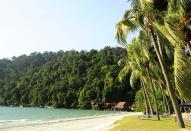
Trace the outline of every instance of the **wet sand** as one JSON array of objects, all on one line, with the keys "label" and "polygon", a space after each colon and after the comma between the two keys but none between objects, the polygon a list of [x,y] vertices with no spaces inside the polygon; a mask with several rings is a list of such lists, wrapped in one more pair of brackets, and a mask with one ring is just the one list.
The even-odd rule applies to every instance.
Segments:
[{"label": "wet sand", "polygon": [[128,116],[137,115],[141,114],[139,113],[132,112],[128,113],[121,113],[113,115],[102,116],[98,117],[87,118],[75,120],[68,121],[64,121],[48,123],[39,124],[25,125],[19,126],[0,129],[2,131],[107,131],[114,126],[114,122]]}]

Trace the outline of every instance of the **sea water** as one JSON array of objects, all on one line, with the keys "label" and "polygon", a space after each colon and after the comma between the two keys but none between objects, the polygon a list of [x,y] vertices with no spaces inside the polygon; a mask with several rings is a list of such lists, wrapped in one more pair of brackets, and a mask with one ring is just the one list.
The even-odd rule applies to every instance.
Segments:
[{"label": "sea water", "polygon": [[9,127],[15,126],[32,124],[45,123],[53,122],[66,121],[74,120],[79,119],[85,119],[93,117],[97,117],[107,115],[111,115],[116,113],[117,112],[105,111],[86,110],[72,109],[54,109],[44,108],[20,107],[0,107],[0,128]]}]

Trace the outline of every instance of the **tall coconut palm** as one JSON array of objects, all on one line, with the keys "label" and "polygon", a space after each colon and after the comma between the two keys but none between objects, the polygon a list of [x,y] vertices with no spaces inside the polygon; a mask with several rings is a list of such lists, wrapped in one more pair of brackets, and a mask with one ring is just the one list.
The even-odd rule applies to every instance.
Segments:
[{"label": "tall coconut palm", "polygon": [[[166,114],[169,114],[169,116],[171,112],[170,111],[170,106],[168,101],[167,96],[169,96],[168,90],[167,90],[164,78],[160,67],[159,68],[159,63],[155,60],[153,64],[151,65],[152,67],[150,68],[154,70],[151,71],[152,79],[153,77],[153,82],[158,89],[159,90],[161,91],[163,98],[164,105]],[[171,79],[173,75],[173,72],[171,68],[169,67],[172,67],[173,61],[168,59],[173,57],[173,53],[172,55],[173,52],[171,52],[171,48],[170,48],[165,45],[162,46],[164,46],[164,50],[163,51],[165,55],[164,55],[166,59],[163,59],[167,61],[170,66],[168,67],[170,71],[169,72],[171,75]],[[171,80],[172,82],[172,79]]]},{"label": "tall coconut palm", "polygon": [[142,81],[140,81],[141,83],[142,91],[144,100],[145,108],[146,116],[149,117],[149,107],[147,98],[146,93],[146,91]]},{"label": "tall coconut palm", "polygon": [[[148,117],[149,117],[149,114],[154,114],[153,113],[153,111],[150,98],[147,90],[145,86],[145,84],[143,80],[143,73],[141,73],[141,68],[139,68],[138,64],[137,66],[137,62],[134,58],[136,57],[134,57],[134,53],[132,52],[131,51],[133,48],[133,46],[129,46],[128,45],[127,50],[130,50],[128,53],[127,57],[124,58],[120,60],[118,64],[123,64],[124,66],[124,67],[119,73],[118,77],[121,82],[127,75],[127,74],[131,73],[130,80],[131,87],[134,89],[134,84],[136,80],[140,79],[140,83],[142,88],[141,88],[143,95],[145,108],[145,112]],[[150,109],[150,113],[149,112]]]},{"label": "tall coconut palm", "polygon": [[148,91],[147,86],[146,88],[145,83],[143,79],[145,78],[141,78],[140,81],[142,85],[141,85],[144,92],[146,96],[147,101],[148,99],[148,103],[150,114],[151,115],[155,114],[153,112],[153,108],[151,103],[151,99],[149,98],[151,98]]},{"label": "tall coconut palm", "polygon": [[[150,64],[151,61],[149,59],[150,55],[149,53],[150,41],[147,40],[150,40],[145,38],[148,38],[144,36],[145,34],[144,32],[140,31],[140,36],[133,40],[131,45],[127,47],[128,57],[128,66],[131,67],[131,72],[130,83],[133,87],[135,80],[139,79],[141,80],[141,84],[144,92],[145,89],[146,91],[145,84],[145,83],[151,87],[151,90],[152,92],[155,105],[156,112],[157,116],[157,119],[160,120],[159,114],[158,105],[156,97],[156,94],[153,85],[152,78],[150,74],[149,68]],[[146,92],[145,90],[149,105],[151,105],[151,104],[147,90]],[[152,112],[152,108],[150,108],[151,114]],[[144,50],[140,50],[143,49],[144,47]],[[144,38],[146,39],[141,39]],[[141,49],[139,48],[142,47]],[[148,43],[145,43],[146,42]]]},{"label": "tall coconut palm", "polygon": [[151,57],[153,56],[150,52],[150,50],[151,42],[146,33],[147,32],[141,31],[140,32],[138,38],[137,47],[139,48],[139,52],[140,56],[139,58],[143,58],[142,59],[141,63],[142,62],[144,66],[144,68],[146,72],[149,83],[150,87],[151,85],[151,90],[153,94],[153,100],[154,98],[155,107],[158,121],[159,119],[160,121],[159,111],[158,104],[156,96],[156,93],[154,87],[153,80],[151,79],[153,79],[151,75],[153,65],[152,67],[152,65],[154,61],[155,60]]},{"label": "tall coconut palm", "polygon": [[160,45],[158,37],[157,32],[154,25],[156,22],[160,22],[161,18],[162,17],[163,17],[162,13],[159,13],[159,9],[154,9],[154,5],[156,5],[155,1],[149,0],[132,0],[132,6],[133,8],[125,13],[124,17],[117,25],[117,30],[116,37],[118,41],[119,42],[124,43],[126,42],[126,38],[129,32],[136,31],[134,30],[141,29],[147,31],[150,36],[153,43],[156,54],[160,64],[169,93],[173,106],[175,112],[177,117],[177,121],[180,127],[183,128],[185,127],[180,111],[175,93],[175,91],[170,82],[170,80],[168,72],[167,67],[161,55],[162,51],[160,51]]}]

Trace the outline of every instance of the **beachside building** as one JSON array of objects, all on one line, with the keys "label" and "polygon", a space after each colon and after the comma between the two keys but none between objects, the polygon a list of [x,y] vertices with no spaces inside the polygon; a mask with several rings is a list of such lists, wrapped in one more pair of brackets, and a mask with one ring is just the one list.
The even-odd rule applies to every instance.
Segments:
[{"label": "beachside building", "polygon": [[118,102],[113,108],[113,110],[118,111],[125,111],[127,109],[127,105],[126,102]]}]

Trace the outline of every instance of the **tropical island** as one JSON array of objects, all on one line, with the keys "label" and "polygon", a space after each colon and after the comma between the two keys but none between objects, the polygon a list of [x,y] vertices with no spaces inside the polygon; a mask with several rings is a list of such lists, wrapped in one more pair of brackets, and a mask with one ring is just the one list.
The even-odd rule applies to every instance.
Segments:
[{"label": "tropical island", "polygon": [[[122,18],[116,25],[116,30],[115,39],[122,47],[112,47],[108,46],[99,50],[94,49],[77,51],[76,50],[51,52],[35,52],[28,55],[23,55],[6,59],[0,59],[0,106],[0,115],[2,118],[0,124],[2,129],[6,131],[39,130],[109,130],[114,131],[133,130],[162,130],[166,131],[183,130],[191,130],[191,67],[191,0],[129,0],[129,7],[125,12]],[[20,124],[23,119],[26,124]],[[18,119],[16,124],[13,118]],[[3,116],[4,112],[9,115]]]}]

